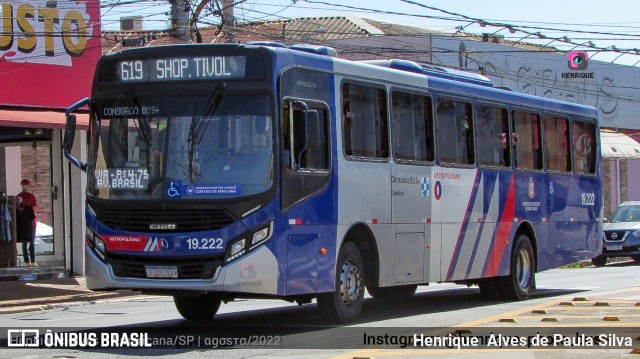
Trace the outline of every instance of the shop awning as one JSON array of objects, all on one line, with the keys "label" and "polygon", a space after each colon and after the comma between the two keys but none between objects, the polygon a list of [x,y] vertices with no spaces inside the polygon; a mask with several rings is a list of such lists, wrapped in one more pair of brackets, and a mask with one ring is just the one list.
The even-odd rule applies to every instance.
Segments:
[{"label": "shop awning", "polygon": [[[64,129],[66,121],[64,112],[25,110],[12,110],[0,109],[0,126],[13,127],[52,129]],[[77,122],[77,129],[84,130],[88,130],[89,118],[89,114],[76,114]]]},{"label": "shop awning", "polygon": [[628,135],[622,133],[605,130],[601,130],[600,134],[601,142],[601,153],[603,158],[608,159],[640,159],[640,143],[639,143]]}]

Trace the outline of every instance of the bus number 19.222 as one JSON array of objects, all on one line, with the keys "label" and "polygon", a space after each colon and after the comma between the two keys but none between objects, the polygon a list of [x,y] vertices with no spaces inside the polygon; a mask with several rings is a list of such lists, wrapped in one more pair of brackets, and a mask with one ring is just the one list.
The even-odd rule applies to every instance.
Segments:
[{"label": "bus number 19.222", "polygon": [[582,206],[583,205],[590,206],[594,206],[595,204],[595,194],[593,193],[581,193]]},{"label": "bus number 19.222", "polygon": [[222,238],[189,238],[187,240],[188,250],[206,250],[219,249],[223,249],[223,242]]}]

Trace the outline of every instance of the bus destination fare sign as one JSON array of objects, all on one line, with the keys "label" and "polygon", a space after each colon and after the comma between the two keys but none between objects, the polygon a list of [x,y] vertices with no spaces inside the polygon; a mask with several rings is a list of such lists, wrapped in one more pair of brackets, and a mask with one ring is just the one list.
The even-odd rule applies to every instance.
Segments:
[{"label": "bus destination fare sign", "polygon": [[246,60],[246,56],[198,56],[196,57],[156,58],[148,59],[141,59],[121,61],[116,63],[116,76],[115,81],[120,82],[168,81],[176,81],[245,78]]}]

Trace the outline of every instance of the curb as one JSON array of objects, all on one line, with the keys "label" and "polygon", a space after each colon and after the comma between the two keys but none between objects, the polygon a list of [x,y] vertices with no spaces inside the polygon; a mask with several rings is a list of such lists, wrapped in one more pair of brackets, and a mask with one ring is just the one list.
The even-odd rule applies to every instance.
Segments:
[{"label": "curb", "polygon": [[109,298],[101,298],[94,300],[88,299],[68,302],[64,302],[49,304],[42,304],[26,305],[6,308],[2,309],[0,307],[0,315],[5,314],[15,314],[20,313],[42,311],[54,309],[65,308],[97,304],[108,302],[124,301],[134,299],[139,299],[150,298],[154,296],[143,295],[128,295]]}]

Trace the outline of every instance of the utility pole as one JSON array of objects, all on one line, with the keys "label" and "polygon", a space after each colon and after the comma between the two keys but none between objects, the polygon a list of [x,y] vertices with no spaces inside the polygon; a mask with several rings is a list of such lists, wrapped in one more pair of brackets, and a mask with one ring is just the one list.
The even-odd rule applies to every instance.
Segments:
[{"label": "utility pole", "polygon": [[226,35],[226,43],[235,43],[235,39],[234,30],[236,20],[234,14],[234,0],[222,0],[222,16],[223,24],[222,28]]},{"label": "utility pole", "polygon": [[171,20],[172,28],[171,30],[174,43],[191,43],[190,12],[190,5],[189,0],[170,0],[171,6]]}]

